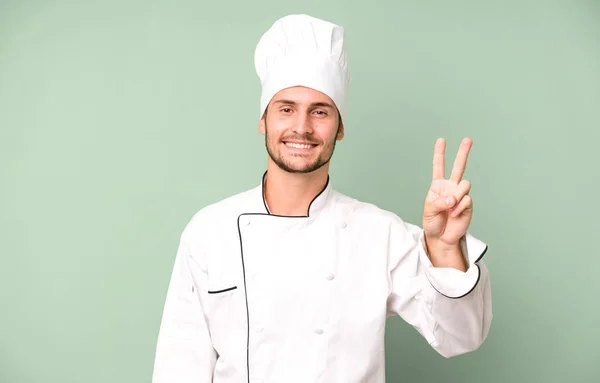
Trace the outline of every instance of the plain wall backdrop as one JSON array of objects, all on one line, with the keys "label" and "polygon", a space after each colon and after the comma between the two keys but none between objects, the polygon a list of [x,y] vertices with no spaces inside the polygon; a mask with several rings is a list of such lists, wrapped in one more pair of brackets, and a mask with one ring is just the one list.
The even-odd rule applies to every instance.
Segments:
[{"label": "plain wall backdrop", "polygon": [[345,26],[349,63],[353,75],[345,139],[339,143],[332,162],[331,181],[337,190],[392,211],[419,226],[424,198],[430,182],[434,141],[441,136],[448,140],[446,163],[449,172],[461,138],[469,135],[474,142],[465,177],[471,181],[475,214],[469,231],[489,245],[485,260],[491,272],[494,318],[488,341],[475,353],[449,359],[441,358],[414,330],[397,317],[389,320],[386,340],[388,381],[417,383],[600,382],[599,216],[600,70],[600,3],[596,1],[387,1],[317,0],[300,2],[175,0],[0,1],[0,381],[4,383],[150,383],[158,327],[180,233],[193,214],[208,204],[258,185],[267,163],[263,137],[258,132],[260,86],[252,64],[256,42],[277,18],[290,13],[307,13]]}]

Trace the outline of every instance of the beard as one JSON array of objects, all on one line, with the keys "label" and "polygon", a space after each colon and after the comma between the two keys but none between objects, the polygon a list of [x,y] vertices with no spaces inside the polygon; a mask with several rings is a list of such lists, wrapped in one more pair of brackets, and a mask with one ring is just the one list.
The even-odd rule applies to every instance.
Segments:
[{"label": "beard", "polygon": [[[309,135],[293,135],[281,137],[280,139],[275,138],[271,139],[268,132],[269,132],[265,121],[265,145],[269,156],[274,163],[281,169],[289,173],[293,173],[304,174],[313,172],[319,169],[329,163],[335,150],[336,140],[340,127],[339,124],[336,134],[330,142],[321,143],[317,141]],[[277,149],[279,144],[283,144],[284,141],[295,139],[313,143],[321,146],[321,151],[317,157],[310,162],[300,165],[296,165],[291,161],[285,159],[281,151]]]}]

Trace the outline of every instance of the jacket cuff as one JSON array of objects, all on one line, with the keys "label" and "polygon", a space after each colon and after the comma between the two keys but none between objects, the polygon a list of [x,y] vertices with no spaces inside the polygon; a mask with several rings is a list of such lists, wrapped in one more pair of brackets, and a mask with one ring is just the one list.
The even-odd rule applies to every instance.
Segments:
[{"label": "jacket cuff", "polygon": [[461,239],[460,244],[463,254],[468,260],[468,270],[465,272],[452,268],[448,268],[434,267],[429,258],[423,232],[422,231],[419,240],[423,251],[420,254],[420,262],[424,267],[426,276],[433,288],[439,293],[448,298],[457,299],[467,296],[470,292],[474,290],[480,280],[481,272],[478,263],[487,251],[487,245],[474,237],[468,233]]}]

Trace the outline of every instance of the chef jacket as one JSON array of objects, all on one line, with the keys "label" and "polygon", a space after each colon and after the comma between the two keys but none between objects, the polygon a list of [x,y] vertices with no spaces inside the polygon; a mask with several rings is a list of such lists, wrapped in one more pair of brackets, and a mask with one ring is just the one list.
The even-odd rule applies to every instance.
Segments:
[{"label": "chef jacket", "polygon": [[264,176],[261,185],[203,208],[194,215],[182,232],[168,289],[157,341],[152,383],[309,383],[383,383],[385,378],[384,333],[387,317],[397,315],[415,328],[432,347],[446,358],[476,350],[487,336],[492,318],[491,292],[488,271],[481,259],[487,249],[485,244],[467,233],[460,243],[470,266],[466,272],[450,268],[433,267],[428,257],[422,229],[406,222],[393,213],[342,194],[333,189],[329,181],[324,189],[311,203],[305,217],[290,217],[271,214],[264,199]]}]

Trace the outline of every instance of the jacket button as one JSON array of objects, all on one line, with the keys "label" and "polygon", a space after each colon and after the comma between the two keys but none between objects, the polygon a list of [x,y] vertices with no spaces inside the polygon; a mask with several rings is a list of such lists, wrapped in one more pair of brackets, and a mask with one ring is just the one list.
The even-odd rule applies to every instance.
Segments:
[{"label": "jacket button", "polygon": [[321,329],[315,329],[315,333],[320,335],[323,334],[324,331]]},{"label": "jacket button", "polygon": [[333,275],[335,274],[329,274],[328,276],[327,274],[327,279],[329,280],[333,280],[335,276]]},{"label": "jacket button", "polygon": [[342,228],[346,228],[347,227],[347,223],[346,222],[342,222],[340,226]]}]

